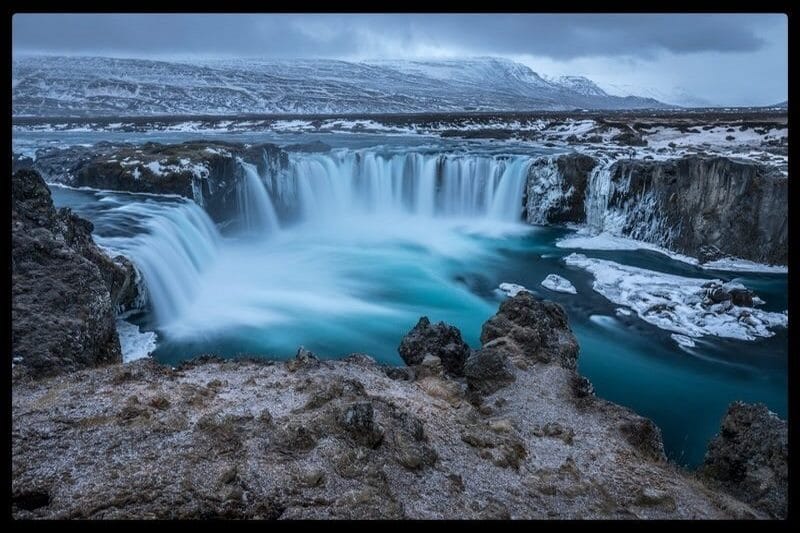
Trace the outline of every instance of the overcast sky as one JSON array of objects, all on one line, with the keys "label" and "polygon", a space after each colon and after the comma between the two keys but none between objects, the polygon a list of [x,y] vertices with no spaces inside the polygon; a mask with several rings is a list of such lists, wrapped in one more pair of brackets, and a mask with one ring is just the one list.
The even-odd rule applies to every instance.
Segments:
[{"label": "overcast sky", "polygon": [[492,55],[517,60],[546,75],[585,75],[612,93],[652,89],[666,96],[681,91],[718,105],[768,105],[788,98],[788,23],[785,14],[707,15],[526,15],[487,14],[469,15],[337,15],[210,15],[64,15],[16,14],[13,19],[13,54],[37,53],[170,59],[200,57],[307,57],[343,59],[459,57]]}]

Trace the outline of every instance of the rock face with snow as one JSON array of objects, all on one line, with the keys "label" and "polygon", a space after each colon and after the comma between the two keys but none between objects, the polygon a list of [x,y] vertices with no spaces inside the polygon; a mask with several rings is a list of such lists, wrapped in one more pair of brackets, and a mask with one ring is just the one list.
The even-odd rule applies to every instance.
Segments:
[{"label": "rock face with snow", "polygon": [[545,159],[538,160],[531,165],[527,181],[525,203],[526,220],[531,223],[582,223],[586,221],[586,214],[584,206],[590,173],[597,163],[595,159],[583,154],[573,153],[560,156],[553,160]]},{"label": "rock face with snow", "polygon": [[129,145],[115,146],[104,142],[88,148],[77,146],[64,149],[45,149],[38,152],[32,167],[42,173],[48,181],[74,186],[123,191],[178,195],[193,199],[217,221],[223,221],[235,215],[238,189],[243,179],[243,169],[239,160],[256,165],[260,175],[273,177],[288,165],[288,154],[273,144],[247,145],[214,141],[193,141],[179,144],[166,145],[155,143],[146,143],[140,146]]},{"label": "rock face with snow", "polygon": [[21,170],[12,175],[12,353],[16,371],[45,375],[121,361],[121,349],[115,326],[116,310],[130,305],[136,298],[133,265],[123,257],[109,258],[94,243],[91,236],[92,224],[66,209],[55,210],[49,192],[41,177],[35,171]]},{"label": "rock face with snow", "polygon": [[13,115],[18,116],[105,116],[207,114],[304,113],[313,114],[355,113],[412,113],[442,111],[516,111],[539,110],[661,108],[673,107],[650,98],[609,96],[586,78],[573,77],[547,81],[524,65],[499,58],[455,59],[451,60],[350,62],[320,59],[290,60],[241,60],[176,62],[90,57],[61,57],[31,56],[14,58],[12,65]]},{"label": "rock face with snow", "polygon": [[730,405],[722,423],[720,432],[709,445],[701,473],[714,484],[723,488],[735,496],[776,518],[785,518],[787,513],[788,494],[788,424],[772,413],[762,404],[752,405],[736,402]]},{"label": "rock face with snow", "polygon": [[[559,308],[524,292],[507,302],[484,330],[499,333],[466,361],[464,379],[445,372],[413,372],[412,378],[379,365],[366,355],[356,354],[342,360],[322,361],[302,349],[292,362],[204,359],[171,368],[150,360],[81,371],[58,378],[16,382],[12,390],[12,515],[16,518],[460,518],[759,518],[765,515],[729,495],[711,489],[664,460],[659,430],[647,419],[593,395],[590,384],[574,370],[575,340]],[[571,364],[565,364],[564,342],[570,347]]]},{"label": "rock face with snow", "polygon": [[688,156],[678,159],[661,161],[619,160],[611,168],[611,188],[607,210],[624,215],[623,235],[660,245],[678,252],[705,260],[713,260],[728,255],[762,263],[786,265],[788,261],[788,179],[763,165],[721,157]]}]

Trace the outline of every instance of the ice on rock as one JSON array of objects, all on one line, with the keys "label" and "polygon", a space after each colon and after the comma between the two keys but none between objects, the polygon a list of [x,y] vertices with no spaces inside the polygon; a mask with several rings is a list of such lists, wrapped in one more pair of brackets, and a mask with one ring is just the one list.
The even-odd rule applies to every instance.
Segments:
[{"label": "ice on rock", "polygon": [[553,291],[572,294],[576,294],[577,291],[573,284],[567,279],[555,274],[548,274],[545,279],[541,283],[541,285],[546,288]]},{"label": "ice on rock", "polygon": [[156,341],[157,337],[155,332],[146,331],[142,332],[138,326],[124,320],[117,320],[117,331],[119,336],[123,359],[123,362],[129,362],[149,356],[156,348]]},{"label": "ice on rock", "polygon": [[714,303],[707,297],[708,287],[723,286],[722,281],[677,276],[624,265],[610,261],[587,257],[581,254],[574,253],[564,258],[567,265],[585,269],[594,276],[593,289],[613,303],[628,307],[643,320],[665,330],[672,331],[688,337],[700,337],[708,335],[745,340],[753,340],[757,337],[769,337],[774,335],[774,328],[787,327],[789,315],[733,305],[730,300]]}]

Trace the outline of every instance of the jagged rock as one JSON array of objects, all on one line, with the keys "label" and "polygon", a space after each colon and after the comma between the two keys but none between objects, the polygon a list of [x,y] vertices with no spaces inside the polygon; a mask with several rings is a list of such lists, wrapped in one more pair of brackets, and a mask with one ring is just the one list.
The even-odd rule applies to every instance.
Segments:
[{"label": "jagged rock", "polygon": [[464,363],[469,355],[471,348],[462,340],[460,330],[443,322],[432,325],[427,317],[421,317],[415,327],[410,330],[402,340],[398,348],[399,354],[408,365],[419,365],[424,359],[426,355],[431,355],[439,358],[447,372],[454,375],[462,375]]},{"label": "jagged rock", "polygon": [[339,420],[340,425],[350,434],[355,441],[365,446],[372,448],[380,444],[383,439],[384,432],[382,428],[375,422],[374,417],[373,407],[371,403],[367,401],[354,403],[347,407],[341,416]]},{"label": "jagged rock", "polygon": [[132,303],[136,297],[132,266],[128,263],[112,260],[95,245],[91,237],[92,224],[66,209],[57,210],[53,207],[50,191],[36,171],[24,170],[12,175],[12,346],[15,357],[23,357],[15,364],[37,375],[52,374],[96,365],[121,361],[121,352],[115,322],[116,309]]},{"label": "jagged rock", "polygon": [[485,395],[493,393],[514,380],[514,374],[509,361],[510,354],[507,352],[504,344],[499,344],[496,340],[488,343],[481,349],[474,352],[466,361],[463,369],[469,388]]},{"label": "jagged rock", "polygon": [[303,367],[314,368],[319,367],[320,363],[319,359],[317,358],[315,354],[301,346],[300,346],[296,354],[295,358],[287,362],[287,368],[292,371],[296,370]]},{"label": "jagged rock", "polygon": [[642,417],[635,417],[622,423],[619,428],[627,442],[646,457],[652,460],[661,461],[666,460],[661,433],[660,429],[650,420]]},{"label": "jagged rock", "polygon": [[735,496],[776,518],[785,518],[787,513],[788,483],[788,424],[769,411],[765,405],[734,402],[729,407],[722,421],[720,432],[710,443],[700,473],[714,484],[723,488]]},{"label": "jagged rock", "polygon": [[569,369],[575,369],[579,348],[576,339],[569,326],[564,309],[558,304],[545,300],[539,300],[530,292],[522,291],[502,302],[497,314],[484,323],[481,335],[481,341],[485,347],[492,340],[505,337],[511,340],[525,357],[546,363],[553,362]]}]

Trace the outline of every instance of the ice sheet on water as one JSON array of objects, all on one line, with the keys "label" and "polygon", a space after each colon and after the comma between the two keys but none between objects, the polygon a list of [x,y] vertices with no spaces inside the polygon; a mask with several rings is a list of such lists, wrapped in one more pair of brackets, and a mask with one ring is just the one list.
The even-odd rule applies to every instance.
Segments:
[{"label": "ice sheet on water", "polygon": [[705,296],[710,283],[718,287],[724,284],[720,281],[677,276],[624,265],[606,260],[589,258],[581,254],[574,253],[564,258],[567,265],[585,269],[594,276],[593,289],[615,304],[629,307],[643,320],[665,330],[676,332],[688,337],[700,337],[708,335],[746,340],[774,336],[774,328],[788,326],[788,313],[769,312],[752,308],[735,306],[729,301],[714,303]]},{"label": "ice sheet on water", "polygon": [[546,288],[553,291],[572,294],[577,294],[577,290],[571,282],[564,277],[554,274],[548,274],[545,279],[541,283],[541,285]]}]

